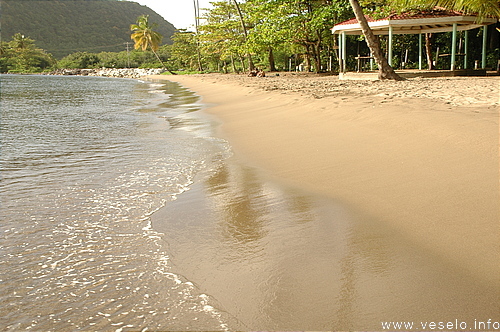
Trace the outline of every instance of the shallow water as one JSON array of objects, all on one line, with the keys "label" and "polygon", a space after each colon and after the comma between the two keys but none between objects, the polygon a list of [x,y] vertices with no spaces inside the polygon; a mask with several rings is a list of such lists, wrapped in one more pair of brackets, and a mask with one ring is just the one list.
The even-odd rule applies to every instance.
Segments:
[{"label": "shallow water", "polygon": [[196,96],[175,84],[138,82],[134,80],[81,77],[58,77],[3,75],[2,80],[2,158],[0,270],[1,288],[0,326],[8,330],[57,330],[162,329],[222,329],[231,321],[211,307],[209,296],[200,292],[188,281],[171,270],[170,256],[158,233],[150,227],[149,215],[185,190],[197,173],[208,170],[223,159],[228,152],[227,142],[210,137],[212,123],[196,112],[200,107]]}]

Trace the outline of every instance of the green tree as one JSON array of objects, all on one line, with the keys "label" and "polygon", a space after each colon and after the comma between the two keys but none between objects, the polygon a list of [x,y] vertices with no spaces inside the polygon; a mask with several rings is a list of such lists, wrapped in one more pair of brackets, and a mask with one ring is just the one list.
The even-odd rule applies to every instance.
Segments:
[{"label": "green tree", "polygon": [[202,68],[201,61],[201,55],[198,51],[198,39],[196,34],[192,32],[184,30],[181,30],[173,35],[172,39],[174,43],[169,46],[170,51],[172,60],[177,68],[186,68],[190,70],[196,70]]},{"label": "green tree", "polygon": [[250,23],[253,27],[249,32],[248,40],[249,46],[253,52],[264,54],[263,58],[266,56],[270,72],[277,69],[275,54],[279,52],[287,51],[294,54],[293,47],[295,39],[298,35],[298,28],[295,20],[297,16],[296,3],[283,0],[249,0],[249,9]]},{"label": "green tree", "polygon": [[306,49],[306,65],[311,68],[311,58],[314,62],[314,67],[316,72],[321,71],[323,66],[322,56],[322,52],[326,45],[332,42],[332,36],[330,30],[333,25],[350,15],[348,3],[347,1],[310,0],[298,2],[295,6],[295,14],[291,16],[294,24],[291,29],[293,33],[292,40]]},{"label": "green tree", "polygon": [[296,54],[303,54],[308,64],[315,62],[315,66],[310,65],[306,67],[314,68],[318,71],[322,70],[325,59],[332,55],[335,41],[329,30],[334,24],[348,18],[351,14],[349,5],[347,0],[332,1],[327,0],[290,1],[288,0],[247,0],[246,2],[238,1],[222,1],[211,3],[215,7],[205,15],[205,24],[200,27],[201,34],[200,39],[203,43],[203,50],[210,57],[219,57],[219,62],[229,58],[235,71],[235,58],[252,58],[261,65],[268,65],[270,71],[277,70],[276,60],[281,61],[279,68],[287,67],[290,56]]},{"label": "green tree", "polygon": [[[247,42],[248,38],[248,29],[245,23],[245,19],[244,18],[243,13],[239,4],[236,0],[232,0],[237,10],[238,16],[239,16],[243,34],[244,35],[245,43]],[[248,60],[249,64],[249,70],[254,70],[255,66],[253,62],[252,56],[250,52],[248,52],[247,55]]]},{"label": "green tree", "polygon": [[35,42],[32,38],[26,37],[20,33],[16,33],[12,38],[12,40],[10,43],[11,48],[15,49],[16,51],[31,50],[35,49]]},{"label": "green tree", "polygon": [[[228,0],[212,2],[213,8],[203,15],[204,24],[199,24],[197,34],[179,35],[171,51],[178,65],[187,66],[192,70],[195,45],[199,40],[201,55],[199,59],[211,70],[221,70],[221,64],[225,72],[227,64],[231,62],[234,72],[239,71],[237,60],[246,71],[244,60],[252,57],[258,67],[267,65],[270,70],[287,67],[292,60],[296,61],[295,66],[301,61],[305,61],[306,68],[314,68],[317,72],[324,70],[326,61],[332,59],[336,49],[337,40],[332,36],[330,30],[333,25],[352,17],[353,4],[358,7],[357,16],[361,22],[364,18],[363,11],[370,9],[371,13],[384,15],[411,2],[417,3],[417,0],[396,0],[392,2],[385,0],[299,0],[295,1],[285,0]],[[387,63],[378,40],[365,29],[365,39],[372,49],[377,47],[378,51],[372,51],[376,59],[382,79],[400,79]],[[399,62],[407,59],[406,55],[402,54]],[[468,0],[490,2],[499,0]],[[361,10],[360,2],[368,7]],[[457,6],[465,0],[460,2],[452,2]],[[432,0],[419,0],[423,3]],[[331,62],[333,66],[338,64]]]},{"label": "green tree", "polygon": [[97,54],[85,52],[75,52],[65,57],[59,61],[57,65],[59,68],[72,69],[77,69],[94,68],[98,67],[100,60],[99,56]]},{"label": "green tree", "polygon": [[199,26],[199,39],[201,43],[201,49],[205,55],[205,58],[211,66],[220,70],[221,61],[225,65],[227,60],[231,61],[234,71],[237,71],[235,61],[235,57],[240,60],[244,70],[246,70],[243,59],[245,55],[249,53],[241,27],[241,23],[238,17],[235,6],[225,1],[212,2],[213,8],[204,14],[205,24]]},{"label": "green tree", "polygon": [[168,70],[171,74],[176,75],[168,69],[160,58],[157,53],[162,39],[162,35],[152,29],[155,27],[149,24],[149,15],[142,15],[138,17],[136,24],[130,24],[130,30],[133,31],[131,38],[135,42],[134,49],[141,49],[144,51],[149,48],[155,55],[164,68]]},{"label": "green tree", "polygon": [[17,32],[9,43],[2,42],[0,49],[0,72],[39,72],[52,66],[56,63],[51,54],[46,53],[43,49],[36,48],[34,40]]},{"label": "green tree", "polygon": [[250,33],[251,47],[256,51],[267,53],[269,58],[269,63],[272,64],[273,50],[279,48],[291,50],[304,55],[307,68],[314,68],[318,72],[323,70],[325,59],[331,57],[335,41],[329,29],[336,23],[348,19],[352,15],[351,8],[347,0],[306,0],[300,1],[278,0],[248,0],[252,27]]}]

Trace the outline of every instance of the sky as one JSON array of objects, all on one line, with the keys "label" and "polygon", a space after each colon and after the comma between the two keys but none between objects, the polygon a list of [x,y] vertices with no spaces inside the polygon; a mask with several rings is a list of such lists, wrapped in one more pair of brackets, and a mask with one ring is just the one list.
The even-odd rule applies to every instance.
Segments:
[{"label": "sky", "polygon": [[[178,29],[186,29],[194,31],[194,6],[193,1],[189,0],[131,0],[145,6],[147,6],[156,12]],[[214,0],[198,0],[201,12],[205,8],[210,8],[209,2]]]}]

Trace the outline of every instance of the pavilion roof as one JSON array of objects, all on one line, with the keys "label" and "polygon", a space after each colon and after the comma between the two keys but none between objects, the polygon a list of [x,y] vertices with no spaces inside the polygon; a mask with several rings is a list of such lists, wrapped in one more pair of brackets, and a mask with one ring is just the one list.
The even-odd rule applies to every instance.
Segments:
[{"label": "pavilion roof", "polygon": [[[448,10],[436,6],[434,9],[429,10],[411,11],[397,14],[393,14],[381,19],[374,19],[366,14],[365,16],[374,34],[383,35],[389,34],[389,27],[392,27],[394,34],[411,34],[441,32],[445,32],[452,31],[455,23],[457,24],[457,30],[469,30],[497,22],[496,18],[484,18],[479,22],[477,16],[456,11]],[[332,29],[332,34],[344,32],[347,34],[356,35],[362,34],[361,28],[358,19],[354,18],[335,25]]]}]

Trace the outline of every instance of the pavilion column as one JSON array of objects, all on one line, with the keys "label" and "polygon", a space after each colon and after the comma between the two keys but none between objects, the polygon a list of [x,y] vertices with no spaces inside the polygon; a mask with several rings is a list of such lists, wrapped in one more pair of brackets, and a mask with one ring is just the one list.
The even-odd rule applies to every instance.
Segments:
[{"label": "pavilion column", "polygon": [[388,63],[391,67],[392,66],[393,50],[393,27],[391,26],[389,26],[389,34],[388,51]]},{"label": "pavilion column", "polygon": [[457,35],[457,23],[454,23],[453,26],[452,37],[452,41],[451,60],[451,68],[450,68],[452,71],[455,70],[456,64],[456,53]]},{"label": "pavilion column", "polygon": [[422,53],[423,49],[422,34],[421,32],[419,35],[419,58],[418,56],[419,62],[419,70],[422,70],[422,64],[423,60]]},{"label": "pavilion column", "polygon": [[343,72],[343,51],[342,38],[342,34],[341,32],[338,36],[338,43],[339,47],[338,52],[339,68],[339,72]]},{"label": "pavilion column", "polygon": [[486,58],[487,40],[487,31],[488,27],[486,24],[483,28],[483,36],[482,55],[482,69],[485,69],[486,67]]},{"label": "pavilion column", "polygon": [[346,41],[346,34],[344,31],[339,34],[339,72],[343,72],[342,73],[346,72],[346,56],[347,52]]},{"label": "pavilion column", "polygon": [[347,47],[346,43],[347,41],[345,32],[342,32],[342,68],[343,72],[347,72],[346,65],[347,51]]},{"label": "pavilion column", "polygon": [[468,60],[468,30],[465,31],[464,42],[464,69],[467,69],[468,65],[467,66]]}]

